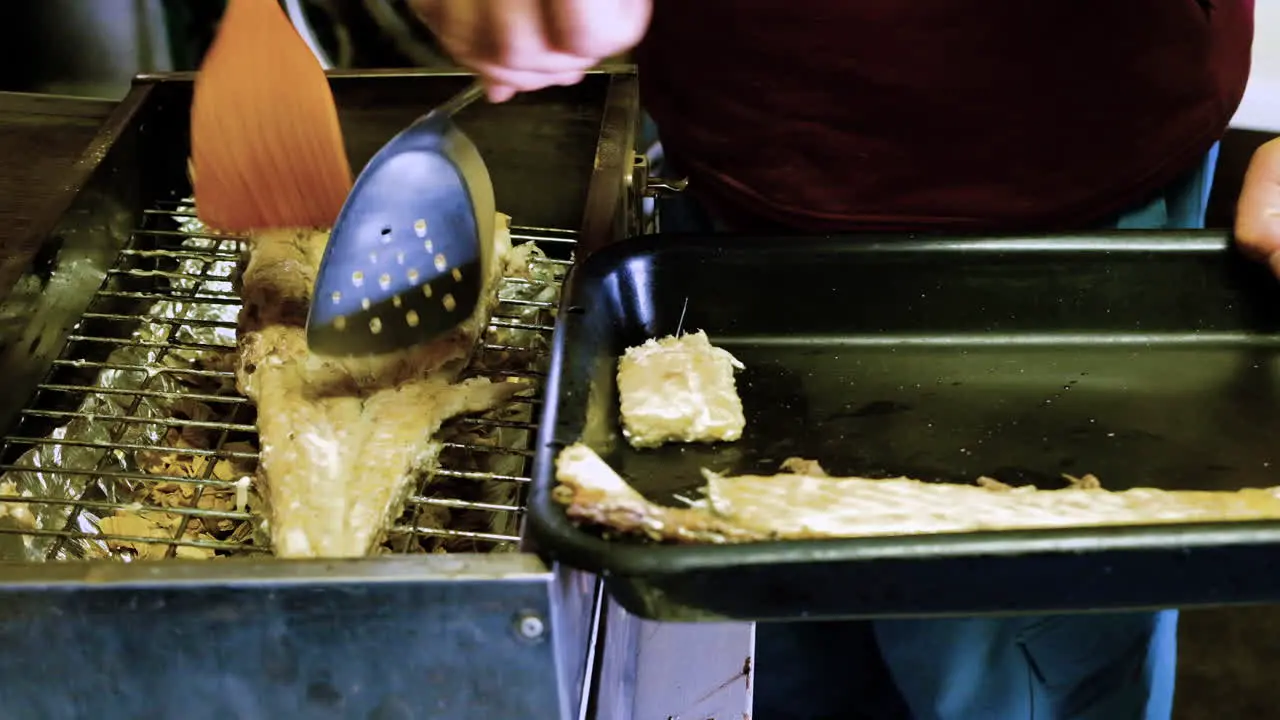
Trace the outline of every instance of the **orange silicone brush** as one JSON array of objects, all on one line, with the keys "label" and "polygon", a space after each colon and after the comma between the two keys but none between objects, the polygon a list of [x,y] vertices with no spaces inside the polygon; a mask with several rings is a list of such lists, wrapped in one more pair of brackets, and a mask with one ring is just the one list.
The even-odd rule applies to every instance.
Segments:
[{"label": "orange silicone brush", "polygon": [[199,219],[219,231],[239,233],[282,227],[327,227],[333,224],[353,184],[352,174],[343,143],[335,103],[323,68],[288,20],[277,0],[229,0],[214,40],[196,77],[191,114],[191,173]]}]

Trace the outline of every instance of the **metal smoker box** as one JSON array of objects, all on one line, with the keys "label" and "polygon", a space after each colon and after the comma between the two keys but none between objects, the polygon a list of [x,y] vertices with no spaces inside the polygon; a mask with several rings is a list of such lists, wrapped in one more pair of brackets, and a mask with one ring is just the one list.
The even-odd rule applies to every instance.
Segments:
[{"label": "metal smoker box", "polygon": [[[5,315],[26,318],[0,335],[0,432],[0,691],[7,717],[200,718],[204,717],[507,718],[578,717],[601,598],[594,576],[550,567],[518,546],[539,397],[488,416],[461,419],[445,431],[441,466],[426,475],[388,537],[388,556],[351,561],[282,561],[269,557],[250,505],[226,500],[254,458],[253,407],[235,392],[226,358],[233,349],[237,296],[231,285],[243,239],[212,234],[195,224],[186,175],[190,75],[141,76],[68,175],[73,179],[19,245],[33,251],[17,283],[0,289]],[[500,210],[512,216],[515,242],[537,242],[548,255],[533,288],[511,285],[480,350],[521,359],[498,372],[543,376],[559,290],[575,251],[608,243],[636,229],[632,140],[638,113],[636,78],[629,67],[593,73],[578,87],[549,89],[500,106],[476,107],[459,118],[490,166]],[[469,78],[448,72],[333,73],[332,80],[352,161],[358,167],[408,121],[458,90]]]}]

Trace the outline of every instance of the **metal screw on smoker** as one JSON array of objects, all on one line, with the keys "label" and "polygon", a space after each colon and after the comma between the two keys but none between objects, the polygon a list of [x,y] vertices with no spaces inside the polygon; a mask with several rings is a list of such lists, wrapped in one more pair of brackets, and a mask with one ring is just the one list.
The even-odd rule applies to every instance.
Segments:
[{"label": "metal screw on smoker", "polygon": [[541,640],[546,631],[545,621],[537,614],[532,612],[524,612],[517,615],[515,622],[515,629],[520,638],[528,641],[535,642]]}]

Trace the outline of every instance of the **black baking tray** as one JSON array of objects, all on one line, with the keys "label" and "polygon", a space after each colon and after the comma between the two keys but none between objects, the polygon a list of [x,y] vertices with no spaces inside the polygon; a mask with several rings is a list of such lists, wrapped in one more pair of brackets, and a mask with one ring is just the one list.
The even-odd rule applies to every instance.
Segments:
[{"label": "black baking tray", "polygon": [[[790,455],[818,460],[832,473],[968,482],[983,474],[1010,483],[1062,487],[1062,474],[1096,474],[1108,488],[1226,489],[1280,485],[1280,285],[1262,268],[1237,255],[1224,231],[1116,232],[1064,236],[972,237],[640,237],[588,256],[569,278],[558,322],[529,508],[529,543],[555,560],[602,574],[613,597],[636,615],[662,620],[781,619],[1156,607],[1280,600],[1280,522],[1048,530],[701,546],[610,540],[572,526],[552,497],[554,453],[569,442],[586,442],[652,500],[675,504],[674,495],[700,485],[699,467],[734,473],[774,471]],[[621,439],[617,420],[616,361],[625,348],[676,331],[684,311],[684,330],[702,329],[746,364],[738,382],[749,422],[741,442],[635,451]]]}]

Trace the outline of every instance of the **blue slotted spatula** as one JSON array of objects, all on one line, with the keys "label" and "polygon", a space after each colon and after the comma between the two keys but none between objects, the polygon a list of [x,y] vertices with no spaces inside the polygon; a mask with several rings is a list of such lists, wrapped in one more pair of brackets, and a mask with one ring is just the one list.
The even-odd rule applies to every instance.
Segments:
[{"label": "blue slotted spatula", "polygon": [[494,192],[489,173],[474,144],[453,124],[452,117],[485,93],[478,81],[398,134],[374,156],[356,180],[332,230],[316,280],[307,328],[308,346],[317,354],[339,356],[379,354],[411,347],[446,334],[473,313],[480,298],[489,263],[495,216]]}]

